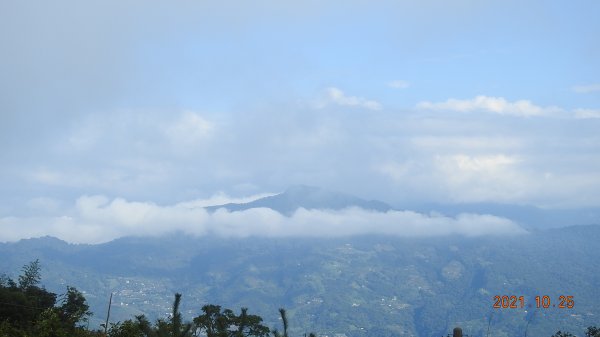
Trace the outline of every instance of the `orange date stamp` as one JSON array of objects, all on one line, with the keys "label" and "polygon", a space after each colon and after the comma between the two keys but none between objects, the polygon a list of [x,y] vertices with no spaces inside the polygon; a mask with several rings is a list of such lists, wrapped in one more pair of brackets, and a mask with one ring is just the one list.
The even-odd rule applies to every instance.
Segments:
[{"label": "orange date stamp", "polygon": [[531,302],[527,303],[526,302],[525,296],[507,295],[497,295],[493,297],[494,302],[493,307],[495,309],[513,309],[528,308],[547,309],[551,308],[568,309],[574,308],[575,302],[572,296],[561,295],[554,299],[550,296],[546,295],[537,295],[533,297]]}]

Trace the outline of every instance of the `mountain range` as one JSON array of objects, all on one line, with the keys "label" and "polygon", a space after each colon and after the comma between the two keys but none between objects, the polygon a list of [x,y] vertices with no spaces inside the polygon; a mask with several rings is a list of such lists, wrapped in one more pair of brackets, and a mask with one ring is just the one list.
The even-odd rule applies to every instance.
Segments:
[{"label": "mountain range", "polygon": [[320,209],[339,210],[351,207],[356,207],[368,210],[382,212],[386,212],[394,208],[382,201],[374,200],[366,200],[344,193],[330,191],[316,187],[303,185],[296,185],[287,189],[282,193],[271,196],[264,197],[247,203],[231,203],[207,207],[208,210],[213,211],[220,208],[224,208],[230,211],[241,211],[256,208],[269,208],[285,215],[290,216],[299,208],[310,209]]},{"label": "mountain range", "polygon": [[296,185],[290,187],[281,193],[265,197],[246,203],[230,203],[205,207],[208,211],[214,211],[222,207],[229,211],[241,211],[256,208],[268,208],[290,217],[299,208],[310,210],[314,209],[341,210],[346,208],[353,207],[379,212],[386,212],[392,210],[410,210],[427,214],[435,213],[453,217],[462,213],[487,214],[505,218],[514,221],[523,227],[532,230],[577,225],[600,224],[600,207],[587,207],[566,209],[562,208],[543,208],[531,205],[505,204],[479,202],[475,203],[428,203],[404,205],[394,205],[378,200],[367,200],[348,194],[305,185]]},{"label": "mountain range", "polygon": [[[589,325],[600,325],[600,272],[600,225],[571,225],[567,222],[561,228],[534,226],[524,235],[466,237],[458,235],[413,238],[376,235],[366,235],[330,238],[267,238],[263,237],[227,238],[211,235],[196,237],[180,233],[159,237],[126,237],[98,245],[72,244],[50,237],[45,237],[0,244],[0,271],[16,279],[22,265],[38,258],[42,265],[42,283],[50,290],[61,293],[70,285],[84,292],[94,314],[89,326],[97,326],[104,320],[110,294],[114,293],[111,321],[121,321],[143,313],[154,319],[169,313],[175,291],[183,293],[182,309],[186,320],[199,314],[201,306],[208,303],[219,304],[237,311],[243,306],[262,316],[270,327],[279,327],[277,308],[284,307],[288,310],[292,336],[298,336],[311,331],[330,336],[345,334],[351,337],[390,336],[444,336],[458,325],[471,336],[498,336],[522,336],[526,328],[530,336],[550,336],[559,329],[579,334]],[[232,212],[258,207],[268,207],[288,216],[300,208],[337,210],[349,207],[358,207],[380,212],[398,209],[387,204],[305,186],[295,186],[282,193],[243,204],[228,204],[210,207],[210,212],[222,207]],[[494,296],[524,296],[525,308],[494,309]],[[574,296],[574,308],[558,308],[561,296]],[[552,301],[548,308],[537,308],[536,296],[547,296]],[[454,209],[450,207],[445,212],[450,215]]]}]

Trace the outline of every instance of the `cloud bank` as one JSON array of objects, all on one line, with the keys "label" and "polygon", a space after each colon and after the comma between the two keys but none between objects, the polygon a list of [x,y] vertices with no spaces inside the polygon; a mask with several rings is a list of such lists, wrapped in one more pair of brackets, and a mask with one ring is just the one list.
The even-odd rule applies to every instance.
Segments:
[{"label": "cloud bank", "polygon": [[554,114],[562,111],[562,109],[555,107],[544,107],[538,106],[527,100],[519,100],[511,102],[501,97],[492,97],[480,95],[472,99],[449,99],[444,102],[435,102],[423,101],[417,104],[417,108],[421,109],[436,110],[443,110],[465,112],[484,111],[504,115],[510,115],[524,117],[541,116]]},{"label": "cloud bank", "polygon": [[74,243],[99,243],[125,236],[150,236],[178,232],[199,236],[211,234],[226,237],[246,237],[250,236],[271,237],[336,237],[367,234],[378,234],[408,237],[436,236],[455,234],[467,236],[496,235],[515,235],[527,232],[510,220],[492,215],[462,214],[455,217],[448,217],[440,215],[427,215],[409,211],[375,212],[357,208],[350,208],[338,211],[328,210],[308,210],[300,208],[290,218],[268,208],[256,208],[243,211],[231,212],[221,208],[210,214],[201,205],[206,205],[207,201],[191,201],[173,205],[161,206],[153,203],[128,201],[121,198],[109,199],[103,196],[83,196],[78,198],[73,206],[62,216],[10,217],[0,218],[0,241],[15,241],[19,239],[49,235]]}]

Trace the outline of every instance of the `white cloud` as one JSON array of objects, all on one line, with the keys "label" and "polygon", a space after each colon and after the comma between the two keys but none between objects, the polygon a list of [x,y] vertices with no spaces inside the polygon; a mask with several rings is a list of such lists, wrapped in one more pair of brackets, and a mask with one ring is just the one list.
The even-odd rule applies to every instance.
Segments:
[{"label": "white cloud", "polygon": [[203,141],[209,138],[214,129],[214,124],[193,111],[185,111],[179,119],[166,128],[165,132],[168,138],[174,143],[182,145],[189,145]]},{"label": "white cloud", "polygon": [[589,84],[585,85],[579,85],[572,87],[572,90],[577,93],[589,93],[600,92],[600,84]]},{"label": "white cloud", "polygon": [[531,185],[516,166],[518,159],[501,154],[493,155],[470,156],[463,154],[457,155],[437,155],[434,160],[434,173],[444,185],[450,195],[456,200],[463,202],[486,201],[496,200],[506,202],[514,202],[521,199],[523,195]]},{"label": "white cloud", "polygon": [[465,202],[496,200],[500,201],[519,200],[520,191],[528,184],[523,184],[524,178],[516,166],[517,159],[506,155],[484,155],[478,156],[459,154],[457,155],[436,155],[433,159],[432,173],[447,190],[453,199]]},{"label": "white cloud", "polygon": [[74,206],[69,214],[52,217],[10,217],[0,218],[0,241],[11,241],[44,235],[52,235],[70,242],[85,243],[98,243],[129,235],[160,235],[172,232],[182,232],[192,235],[214,234],[229,237],[261,236],[266,237],[288,237],[292,236],[313,237],[335,237],[366,234],[379,234],[403,236],[433,236],[455,234],[468,236],[521,234],[526,232],[515,223],[507,219],[489,215],[463,214],[456,217],[449,217],[437,215],[427,215],[409,211],[374,212],[356,208],[350,208],[336,211],[299,209],[290,218],[270,209],[258,208],[233,213],[222,208],[210,214],[202,207],[191,207],[192,203],[186,203],[164,206],[142,202],[133,202],[120,198],[110,200],[103,196],[83,196],[77,199]]},{"label": "white cloud", "polygon": [[[94,130],[99,136],[92,146],[70,151],[70,133],[40,146],[43,152],[30,157],[36,159],[19,168],[4,166],[4,185],[7,191],[21,191],[20,201],[10,193],[5,196],[0,216],[23,215],[36,210],[25,203],[34,197],[49,196],[62,200],[61,209],[69,204],[65,200],[84,194],[100,194],[174,204],[182,200],[193,200],[214,191],[225,191],[237,196],[280,190],[292,184],[312,184],[398,204],[426,202],[493,202],[572,207],[599,205],[598,178],[594,175],[600,168],[597,152],[598,137],[592,124],[575,119],[547,118],[515,121],[511,118],[497,118],[491,114],[425,114],[387,110],[369,114],[351,114],[330,104],[327,111],[291,107],[280,114],[269,110],[233,113],[229,116],[203,115],[175,110],[153,112],[139,111],[119,111],[109,115],[103,123],[100,117],[73,121],[72,130]],[[209,135],[190,146],[167,137],[165,130],[188,119],[192,121],[199,119],[216,123]],[[493,169],[467,170],[468,167],[481,167],[502,160],[502,155],[514,161]],[[594,110],[580,110],[579,118],[595,117]],[[250,189],[238,190],[233,186],[252,182]],[[542,179],[548,171],[553,179]]]},{"label": "white cloud", "polygon": [[[390,160],[373,166],[373,170],[392,183],[395,188],[408,196],[407,201],[416,200],[427,200],[442,203],[477,203],[486,202],[519,205],[533,205],[546,208],[567,208],[596,207],[600,202],[597,192],[600,187],[599,163],[596,157],[576,154],[563,156],[559,158],[549,152],[549,156],[530,155],[523,153],[519,155],[509,154],[446,154],[425,153],[417,158]],[[560,166],[566,158],[581,170]],[[582,143],[582,147],[598,143],[598,139],[589,139],[589,145]]]},{"label": "white cloud", "polygon": [[[430,193],[434,196],[445,195],[444,202],[500,202],[519,203],[525,198],[538,192],[536,186],[538,180],[533,180],[522,171],[518,164],[520,160],[514,156],[499,154],[478,155],[466,154],[456,154],[448,155],[432,154],[431,157],[403,162],[388,162],[375,167],[376,172],[388,177],[398,186],[407,190],[415,190],[419,193]],[[427,186],[427,191],[421,192],[423,186]]]},{"label": "white cloud", "polygon": [[399,89],[405,89],[409,87],[410,87],[410,82],[403,80],[396,80],[388,82],[388,86],[392,88]]},{"label": "white cloud", "polygon": [[443,110],[463,112],[483,111],[495,113],[503,115],[509,115],[526,117],[550,115],[562,112],[563,110],[557,107],[550,106],[548,107],[541,107],[534,104],[528,100],[520,100],[512,102],[508,101],[504,98],[500,97],[492,97],[480,95],[472,99],[467,99],[463,100],[457,99],[448,99],[447,101],[434,103],[428,101],[424,101],[417,104],[417,108],[431,110]]},{"label": "white cloud", "polygon": [[575,119],[595,119],[600,118],[600,110],[588,109],[578,109],[574,110]]},{"label": "white cloud", "polygon": [[383,106],[378,102],[373,100],[369,100],[361,97],[349,96],[345,95],[343,91],[339,89],[334,87],[326,88],[326,101],[332,103],[343,106],[358,107],[367,109],[372,110],[380,110]]}]

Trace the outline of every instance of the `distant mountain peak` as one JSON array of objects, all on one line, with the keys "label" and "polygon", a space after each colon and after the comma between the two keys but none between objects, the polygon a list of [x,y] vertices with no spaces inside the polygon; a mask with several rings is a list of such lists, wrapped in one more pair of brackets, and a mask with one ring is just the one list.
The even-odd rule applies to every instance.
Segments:
[{"label": "distant mountain peak", "polygon": [[283,192],[279,194],[262,198],[246,203],[231,203],[223,205],[207,207],[208,210],[213,211],[220,208],[224,208],[230,211],[240,211],[255,208],[269,208],[279,212],[290,217],[298,208],[313,209],[318,209],[339,210],[351,207],[356,207],[374,211],[385,212],[391,210],[391,206],[383,202],[375,200],[365,200],[349,194],[331,191],[317,187],[305,185],[292,185]]}]

